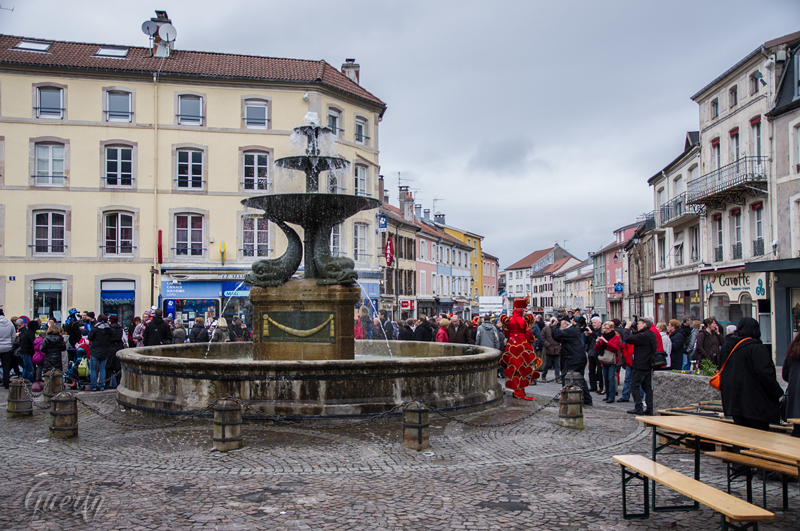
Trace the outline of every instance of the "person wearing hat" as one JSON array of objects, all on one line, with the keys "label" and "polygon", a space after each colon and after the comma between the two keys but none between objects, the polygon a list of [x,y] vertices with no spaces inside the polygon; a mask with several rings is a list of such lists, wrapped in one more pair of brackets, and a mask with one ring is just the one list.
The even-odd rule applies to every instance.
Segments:
[{"label": "person wearing hat", "polygon": [[81,338],[81,332],[80,328],[81,324],[80,312],[75,308],[73,308],[68,311],[68,316],[63,327],[63,331],[69,336],[68,340],[71,347],[74,348]]},{"label": "person wearing hat", "polygon": [[516,299],[513,304],[513,313],[511,317],[503,316],[504,334],[508,341],[505,351],[501,359],[501,364],[505,369],[504,373],[507,378],[506,385],[513,393],[515,398],[534,400],[526,396],[525,388],[530,385],[536,385],[536,381],[540,375],[537,370],[542,360],[535,355],[532,344],[534,337],[531,330],[534,320],[531,314],[525,315],[525,311],[528,306],[530,299],[527,295],[524,299]]}]

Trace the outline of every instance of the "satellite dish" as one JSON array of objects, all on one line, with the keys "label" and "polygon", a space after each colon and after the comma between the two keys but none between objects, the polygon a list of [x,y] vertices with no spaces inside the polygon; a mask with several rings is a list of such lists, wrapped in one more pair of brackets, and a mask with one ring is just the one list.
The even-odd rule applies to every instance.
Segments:
[{"label": "satellite dish", "polygon": [[158,26],[155,22],[147,20],[142,25],[142,29],[143,33],[152,36],[158,31]]},{"label": "satellite dish", "polygon": [[162,24],[158,29],[158,36],[163,40],[170,42],[174,41],[177,35],[177,31],[173,25],[169,24]]}]

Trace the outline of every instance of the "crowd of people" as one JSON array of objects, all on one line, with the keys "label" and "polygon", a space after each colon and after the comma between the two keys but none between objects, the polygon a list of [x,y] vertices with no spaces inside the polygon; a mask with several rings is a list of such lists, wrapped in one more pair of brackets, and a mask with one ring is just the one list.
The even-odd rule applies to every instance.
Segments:
[{"label": "crowd of people", "polygon": [[[570,370],[577,374],[585,405],[593,405],[593,394],[603,396],[606,403],[634,401],[628,414],[653,415],[653,370],[689,371],[703,364],[721,370],[721,393],[724,412],[738,424],[763,430],[780,421],[780,399],[785,395],[785,418],[800,418],[800,333],[789,346],[782,369],[782,377],[788,384],[786,393],[779,386],[771,352],[760,340],[760,325],[755,319],[746,316],[737,324],[723,328],[713,316],[702,321],[688,318],[654,323],[651,317],[635,317],[628,322],[614,319],[605,322],[597,315],[584,316],[579,309],[545,320],[540,314],[528,319],[531,343],[535,352],[544,361],[538,369],[540,381],[545,382],[551,369],[556,381],[564,382],[564,377]],[[362,306],[356,313],[355,338],[362,339],[430,341],[471,344],[506,350],[509,336],[501,318],[489,315],[464,322],[458,315],[420,316],[416,319],[392,321],[385,310],[378,312],[378,317],[372,318],[367,308]],[[504,378],[502,365],[497,377]],[[795,428],[794,436],[800,436],[800,429]],[[588,384],[585,376],[588,367]]]},{"label": "crowd of people", "polygon": [[0,308],[0,355],[2,359],[3,387],[8,390],[12,374],[32,382],[42,382],[45,374],[54,369],[63,373],[70,370],[71,350],[88,359],[88,384],[83,390],[90,391],[102,391],[107,387],[111,389],[118,387],[121,367],[115,353],[127,347],[140,347],[189,342],[195,343],[210,342],[251,341],[251,332],[238,317],[230,328],[225,318],[207,321],[200,317],[196,318],[188,332],[180,319],[163,318],[162,309],[152,308],[140,316],[135,316],[126,331],[121,325],[117,315],[96,314],[91,311],[81,312],[71,308],[62,327],[52,320],[45,323],[22,316],[8,319]]}]

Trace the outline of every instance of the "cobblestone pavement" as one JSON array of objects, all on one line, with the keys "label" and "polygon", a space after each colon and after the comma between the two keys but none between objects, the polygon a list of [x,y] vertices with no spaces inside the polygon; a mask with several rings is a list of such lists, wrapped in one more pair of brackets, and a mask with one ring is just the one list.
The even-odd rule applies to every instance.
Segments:
[{"label": "cobblestone pavement", "polygon": [[[622,410],[595,400],[596,406],[586,409],[584,432],[558,427],[557,408],[549,408],[521,422],[498,428],[474,428],[431,414],[431,454],[401,448],[399,418],[336,430],[315,430],[277,424],[244,424],[245,448],[229,453],[212,452],[210,419],[197,419],[175,427],[151,430],[121,426],[80,407],[79,437],[71,439],[48,439],[49,411],[36,409],[32,418],[0,419],[0,442],[5,457],[0,492],[0,529],[123,529],[136,531],[149,529],[406,530],[435,529],[503,529],[586,530],[719,529],[719,516],[709,510],[655,514],[649,520],[627,521],[621,517],[620,471],[610,456],[622,453],[650,454],[650,434]],[[780,482],[769,482],[769,506],[777,518],[760,529],[798,529],[800,502],[797,485],[790,485],[790,512],[780,512]],[[507,398],[502,407],[462,417],[493,424],[520,418],[547,400],[523,401]],[[118,409],[112,391],[78,394],[114,419],[143,424],[163,422]],[[703,458],[703,480],[724,489],[725,467]],[[664,462],[688,474],[694,465],[691,454],[679,452],[664,456]],[[531,387],[528,393],[551,397],[558,387],[548,384]],[[6,409],[7,392],[0,388],[0,409]],[[667,501],[668,491],[661,489],[660,501]],[[743,483],[733,493],[744,497]],[[754,483],[758,497],[761,483]]]}]

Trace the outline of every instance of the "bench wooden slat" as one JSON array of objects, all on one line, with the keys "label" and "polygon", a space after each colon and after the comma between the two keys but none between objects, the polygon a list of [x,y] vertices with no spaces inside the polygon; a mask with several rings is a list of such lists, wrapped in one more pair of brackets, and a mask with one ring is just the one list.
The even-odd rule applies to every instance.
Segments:
[{"label": "bench wooden slat", "polygon": [[796,462],[790,458],[788,458],[775,454],[768,453],[755,450],[742,450],[741,454],[759,458],[784,464],[792,466],[795,468],[795,477],[797,472]]},{"label": "bench wooden slat", "polygon": [[761,521],[774,519],[774,514],[703,483],[680,473],[640,455],[620,455],[612,457],[616,462],[647,477],[724,515],[731,521]]},{"label": "bench wooden slat", "polygon": [[734,463],[784,475],[793,478],[798,478],[798,470],[796,466],[790,466],[776,461],[772,461],[751,456],[728,452],[708,452],[704,455],[719,459],[727,463]]}]

